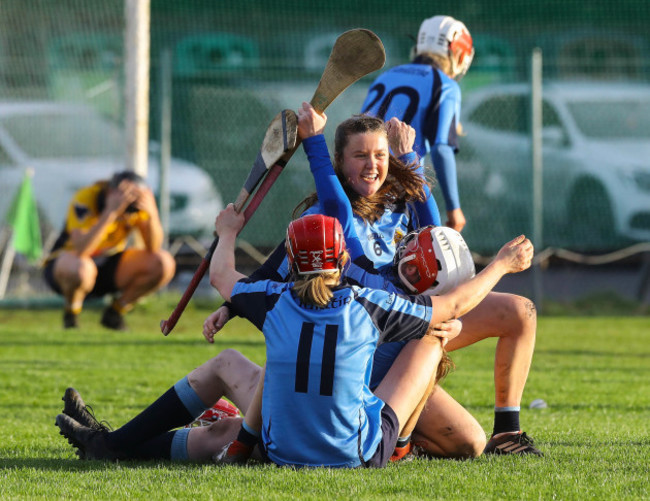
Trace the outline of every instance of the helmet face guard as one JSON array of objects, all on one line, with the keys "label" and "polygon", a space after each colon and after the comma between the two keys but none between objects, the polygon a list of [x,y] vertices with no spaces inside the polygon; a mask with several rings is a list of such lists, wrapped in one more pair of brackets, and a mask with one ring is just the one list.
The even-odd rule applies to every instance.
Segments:
[{"label": "helmet face guard", "polygon": [[473,47],[473,42],[471,36],[465,27],[457,35],[449,44],[449,55],[452,65],[452,70],[454,74],[454,79],[458,81],[466,74],[473,60],[475,51]]},{"label": "helmet face guard", "polygon": [[401,242],[395,255],[395,261],[398,275],[403,285],[412,292],[416,293],[420,293],[425,291],[437,283],[436,279],[438,272],[438,265],[430,233],[426,230],[433,227],[428,227],[421,230],[407,234]]},{"label": "helmet face guard", "polygon": [[337,219],[320,214],[312,214],[300,218],[291,222],[288,228],[285,243],[290,268],[298,274],[306,274],[327,273],[339,270],[340,260],[345,250],[345,242],[341,225]]},{"label": "helmet face guard", "polygon": [[414,293],[425,293],[429,295],[441,295],[473,277],[475,273],[475,268],[471,253],[460,233],[448,227],[442,227],[428,226],[408,234],[399,244],[394,260],[396,271],[404,287]]}]

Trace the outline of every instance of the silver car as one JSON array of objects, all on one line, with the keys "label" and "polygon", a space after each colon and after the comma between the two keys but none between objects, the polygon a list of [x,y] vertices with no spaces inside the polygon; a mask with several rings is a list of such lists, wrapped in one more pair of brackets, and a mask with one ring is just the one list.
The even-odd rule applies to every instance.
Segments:
[{"label": "silver car", "polygon": [[[612,82],[555,82],[544,85],[542,110],[543,120],[543,148],[544,232],[546,245],[567,246],[584,250],[600,251],[619,246],[624,242],[650,239],[650,85]],[[523,84],[487,86],[465,97],[461,122],[466,135],[461,140],[458,171],[462,199],[483,207],[494,221],[498,218],[511,221],[511,232],[530,232],[531,196],[532,192],[529,85]]]},{"label": "silver car", "polygon": [[[124,169],[124,131],[88,107],[62,102],[22,101],[18,102],[0,102],[0,217],[3,221],[12,198],[23,178],[26,167],[34,168],[33,186],[43,225],[57,230],[62,226],[70,199],[77,190],[98,180],[108,178],[114,172]],[[208,174],[197,166],[184,160],[173,158],[170,167],[170,235],[206,235],[211,233],[215,217],[223,206],[221,197]],[[159,184],[159,163],[152,151],[149,160],[147,181],[157,195]]]}]

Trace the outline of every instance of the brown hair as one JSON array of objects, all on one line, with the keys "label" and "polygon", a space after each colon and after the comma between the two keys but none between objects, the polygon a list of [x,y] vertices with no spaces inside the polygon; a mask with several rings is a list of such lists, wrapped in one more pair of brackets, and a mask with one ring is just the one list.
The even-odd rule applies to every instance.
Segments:
[{"label": "brown hair", "polygon": [[446,350],[443,349],[442,357],[438,366],[436,376],[436,383],[440,383],[440,381],[446,377],[449,373],[455,369],[455,364],[448,354]]},{"label": "brown hair", "polygon": [[[386,133],[385,123],[381,119],[363,114],[355,115],[341,123],[337,128],[335,134],[335,156],[334,169],[351,203],[353,212],[367,221],[372,223],[379,219],[386,209],[387,204],[406,202],[425,199],[423,187],[425,182],[420,175],[416,172],[417,164],[406,165],[391,154],[389,160],[387,177],[381,188],[373,195],[369,197],[362,196],[355,192],[348,184],[342,172],[343,153],[352,135],[366,133]],[[309,207],[315,204],[318,199],[315,192],[304,199],[294,210],[294,218]]]}]

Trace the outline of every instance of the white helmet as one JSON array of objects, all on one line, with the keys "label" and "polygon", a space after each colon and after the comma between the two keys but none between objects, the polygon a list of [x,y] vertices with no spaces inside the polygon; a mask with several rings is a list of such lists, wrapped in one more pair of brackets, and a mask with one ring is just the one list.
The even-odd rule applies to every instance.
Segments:
[{"label": "white helmet", "polygon": [[449,58],[452,68],[452,78],[459,80],[465,75],[471,64],[474,54],[473,42],[470,33],[463,23],[449,16],[438,15],[424,20],[419,30],[415,50],[417,55],[428,52]]},{"label": "white helmet", "polygon": [[[472,278],[475,274],[475,267],[471,253],[466,243],[460,233],[448,227],[440,226],[427,226],[406,235],[399,244],[394,259],[394,266],[403,285],[410,291],[414,293],[424,293],[428,295],[440,295],[445,293],[462,283]],[[410,274],[407,268],[407,264],[412,265]]]}]

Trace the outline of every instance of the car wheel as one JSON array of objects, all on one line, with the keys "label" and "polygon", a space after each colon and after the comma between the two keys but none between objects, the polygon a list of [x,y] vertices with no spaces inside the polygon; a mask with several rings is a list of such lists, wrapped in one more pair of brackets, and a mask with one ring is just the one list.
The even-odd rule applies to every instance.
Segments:
[{"label": "car wheel", "polygon": [[618,238],[614,220],[612,205],[605,188],[596,180],[585,180],[578,183],[572,193],[569,205],[569,212],[567,220],[572,227],[572,232],[575,249],[589,251],[606,251],[616,247]]}]

